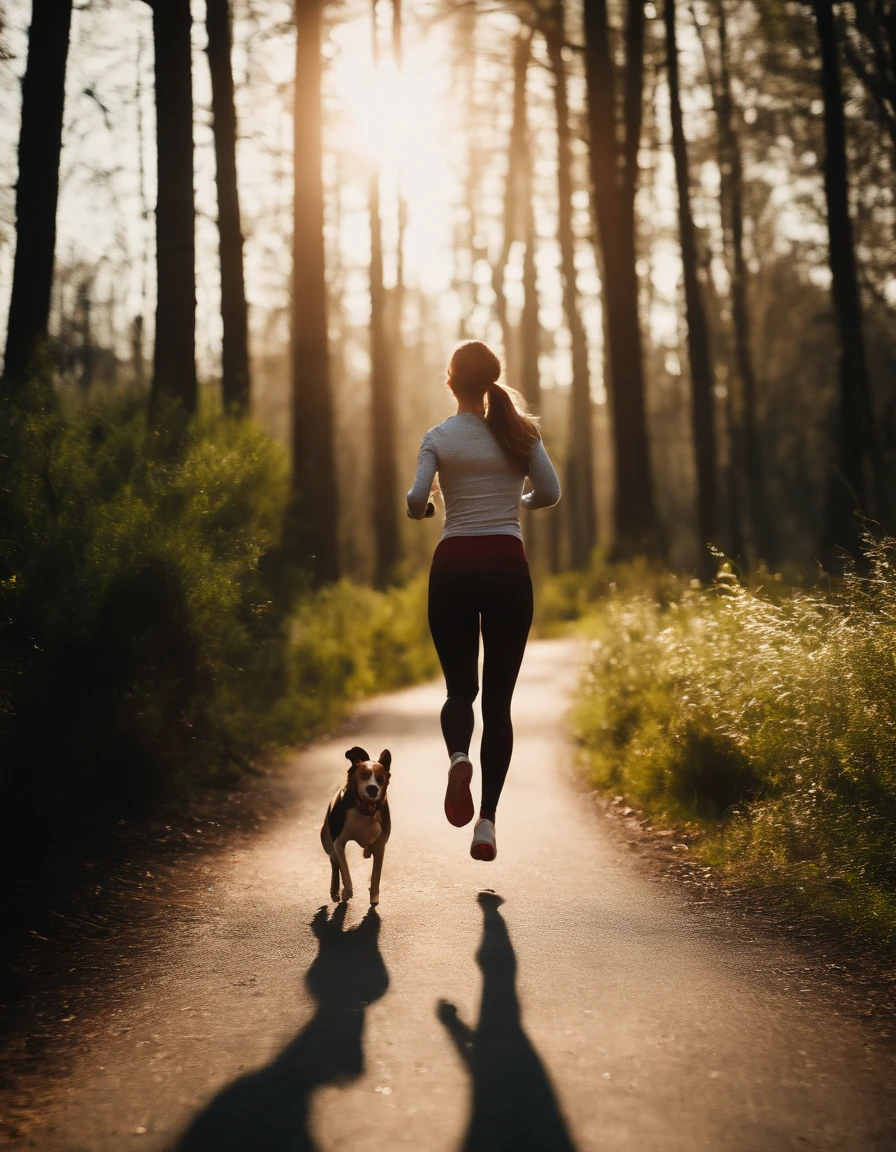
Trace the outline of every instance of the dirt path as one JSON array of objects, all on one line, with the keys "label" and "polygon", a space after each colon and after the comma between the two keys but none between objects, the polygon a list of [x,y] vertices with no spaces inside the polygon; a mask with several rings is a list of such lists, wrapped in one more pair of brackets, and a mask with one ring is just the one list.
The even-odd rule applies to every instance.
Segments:
[{"label": "dirt path", "polygon": [[[574,779],[564,715],[577,672],[577,650],[568,641],[532,644],[514,706],[518,747],[499,817],[499,860],[487,866],[467,856],[469,831],[450,828],[440,811],[445,762],[438,731],[441,688],[428,685],[372,701],[341,736],[297,755],[288,767],[292,802],[250,845],[206,859],[205,882],[189,913],[173,914],[136,965],[125,948],[109,971],[107,1001],[70,1025],[81,1030],[77,1057],[37,1086],[38,1100],[10,1146],[63,1152],[176,1149],[180,1152],[385,1152],[401,1146],[431,1152],[637,1152],[781,1152],[792,1149],[868,1152],[896,1148],[896,1072],[893,1048],[846,1011],[813,972],[794,980],[799,960],[790,945],[724,930],[724,919],[688,902],[684,889],[650,879],[597,817]],[[387,852],[379,914],[368,912],[364,898],[368,865],[351,845],[356,897],[347,909],[327,906],[328,866],[316,838],[326,800],[344,770],[343,749],[356,741],[375,754],[387,745],[393,753],[393,835]]]}]

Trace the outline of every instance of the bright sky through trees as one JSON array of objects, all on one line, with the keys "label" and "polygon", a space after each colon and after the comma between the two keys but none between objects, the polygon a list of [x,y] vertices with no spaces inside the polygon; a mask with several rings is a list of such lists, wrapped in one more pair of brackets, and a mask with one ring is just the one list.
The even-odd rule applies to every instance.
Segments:
[{"label": "bright sky through trees", "polygon": [[[450,342],[460,309],[452,291],[454,230],[464,222],[464,184],[471,138],[482,164],[478,211],[482,245],[497,248],[510,113],[505,58],[517,25],[514,17],[498,12],[479,21],[474,71],[475,123],[468,116],[469,95],[458,88],[454,26],[431,7],[409,8],[405,23],[405,65],[400,75],[391,60],[390,8],[381,3],[380,66],[372,69],[369,4],[353,3],[340,10],[327,44],[324,138],[331,260],[345,273],[342,305],[350,322],[362,324],[369,308],[366,270],[370,245],[365,193],[369,166],[376,160],[381,170],[386,282],[394,280],[398,180],[408,207],[405,255],[406,281],[437,298]],[[140,0],[75,11],[70,57],[57,250],[57,294],[66,292],[66,269],[88,265],[96,269],[95,299],[108,299],[108,337],[126,338],[129,317],[140,311],[145,281],[147,319],[153,313],[153,278],[142,273],[153,262],[152,212],[156,201],[150,12]],[[273,2],[256,8],[237,2],[234,59],[240,127],[239,170],[246,239],[247,284],[253,330],[286,339],[285,304],[288,291],[292,39],[289,4]],[[197,224],[197,348],[201,370],[212,371],[219,349],[214,179],[203,3],[193,0]],[[562,327],[554,225],[554,144],[548,72],[536,67],[530,82],[536,180],[542,322],[549,330]],[[29,5],[23,0],[8,3],[10,62],[3,66],[0,159],[4,171],[14,174],[19,77],[24,66]],[[583,170],[576,202],[586,321],[599,351],[601,331]],[[7,184],[0,207],[5,240],[0,255],[0,309],[6,310],[11,275],[13,199]],[[485,261],[473,271],[478,303],[471,328],[492,339],[490,273]],[[557,353],[545,363],[545,385],[568,379],[564,333],[559,333]],[[569,87],[573,108],[581,110],[585,92],[575,71]],[[511,303],[521,261],[512,257],[508,273]],[[141,221],[140,166],[142,136],[143,191],[151,218]],[[595,377],[600,380],[600,356],[595,357]]]},{"label": "bright sky through trees", "polygon": [[[448,344],[456,333],[461,303],[455,291],[455,236],[466,220],[465,183],[471,153],[480,167],[476,192],[478,243],[492,261],[500,247],[500,219],[511,105],[508,60],[518,21],[510,12],[485,11],[476,18],[475,60],[464,61],[455,22],[433,3],[406,5],[404,70],[398,74],[391,58],[391,5],[380,3],[380,66],[373,72],[369,2],[351,0],[331,15],[326,57],[324,148],[328,203],[330,276],[340,280],[340,303],[350,324],[364,325],[369,309],[367,274],[369,239],[366,194],[369,165],[380,164],[386,284],[395,280],[398,185],[408,205],[405,257],[406,281],[437,301]],[[154,307],[152,211],[156,200],[150,11],[141,0],[120,0],[74,11],[60,196],[55,316],[79,269],[95,271],[94,321],[124,357],[130,318],[143,310],[150,325]],[[247,289],[254,340],[285,340],[289,272],[292,36],[290,3],[235,0],[234,60],[240,130],[239,173],[246,241]],[[563,325],[556,241],[555,136],[544,47],[536,37],[529,83],[529,109],[534,150],[541,325],[556,336],[542,366],[544,386],[570,381],[568,335]],[[214,171],[202,0],[193,0],[197,221],[198,357],[202,373],[213,373],[220,349]],[[649,221],[649,330],[655,343],[677,348],[679,273],[671,158],[665,147],[651,155],[645,140],[640,211]],[[816,156],[798,154],[799,143],[783,136],[752,167],[772,189],[773,234],[781,251],[794,243],[823,245],[825,234]],[[6,316],[12,268],[13,193],[20,76],[24,66],[29,5],[25,0],[7,0],[8,43],[13,59],[0,66],[0,168],[9,175],[0,194],[0,313]],[[594,396],[602,400],[602,328],[582,149],[576,140],[574,214],[584,319],[590,342]],[[701,82],[688,84],[684,96],[688,133],[713,130],[698,43],[689,19],[681,21],[682,73]],[[694,167],[694,209],[697,226],[717,230],[718,169],[709,157]],[[471,269],[477,298],[469,326],[476,335],[497,341],[489,263]],[[573,120],[583,115],[584,89],[579,54],[566,49]],[[648,90],[661,146],[668,140],[666,88],[661,74]],[[770,93],[740,90],[747,123],[770,101]],[[521,254],[513,250],[505,279],[511,310],[521,275]],[[710,267],[721,291],[727,286],[723,262],[716,251]],[[810,273],[819,284],[829,275],[823,260]],[[141,138],[143,196],[150,217],[141,219]],[[472,75],[474,111],[463,78]]]}]

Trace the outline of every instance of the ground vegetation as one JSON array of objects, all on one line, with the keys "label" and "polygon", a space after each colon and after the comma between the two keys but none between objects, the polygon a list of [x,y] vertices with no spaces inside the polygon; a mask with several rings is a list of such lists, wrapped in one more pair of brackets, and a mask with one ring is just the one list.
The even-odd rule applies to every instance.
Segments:
[{"label": "ground vegetation", "polygon": [[893,657],[896,621],[896,540],[865,538],[865,573],[852,569],[835,585],[794,588],[767,571],[753,585],[740,581],[725,562],[710,588],[673,577],[655,577],[653,587],[632,571],[608,582],[588,621],[591,649],[575,720],[587,770],[593,784],[669,827],[683,827],[695,834],[690,848],[736,882],[774,888],[793,903],[818,911],[847,927],[896,948],[896,871],[893,864],[892,829],[896,811],[896,688]]}]

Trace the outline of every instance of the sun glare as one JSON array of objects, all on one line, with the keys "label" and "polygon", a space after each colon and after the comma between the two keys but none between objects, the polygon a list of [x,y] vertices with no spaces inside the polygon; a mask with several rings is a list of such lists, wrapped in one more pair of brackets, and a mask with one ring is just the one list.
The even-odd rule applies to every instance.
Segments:
[{"label": "sun glare", "polygon": [[345,57],[345,64],[334,73],[334,85],[343,119],[342,132],[344,142],[352,151],[386,167],[406,162],[412,155],[414,144],[419,142],[421,123],[433,110],[424,108],[428,94],[422,91],[417,79],[399,72],[390,60],[375,69],[369,60],[361,64]]},{"label": "sun glare", "polygon": [[408,273],[422,286],[438,290],[448,273],[444,248],[459,188],[451,153],[450,105],[446,97],[451,82],[444,51],[430,41],[417,42],[406,57],[414,63],[399,72],[388,52],[388,42],[384,36],[383,57],[376,68],[371,58],[369,22],[360,19],[344,26],[334,34],[335,50],[328,72],[328,100],[332,121],[328,135],[330,146],[366,165],[378,166],[381,183],[381,209],[385,220],[395,214],[399,192],[407,207],[407,227],[403,252]]}]

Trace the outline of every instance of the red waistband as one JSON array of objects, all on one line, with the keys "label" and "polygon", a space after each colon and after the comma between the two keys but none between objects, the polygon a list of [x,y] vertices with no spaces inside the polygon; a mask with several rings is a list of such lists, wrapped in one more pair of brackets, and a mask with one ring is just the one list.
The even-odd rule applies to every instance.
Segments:
[{"label": "red waistband", "polygon": [[447,559],[465,559],[510,558],[526,560],[526,554],[522,540],[513,535],[503,534],[494,535],[454,536],[441,540],[435,551],[434,558]]},{"label": "red waistband", "polygon": [[527,558],[522,540],[515,536],[504,534],[474,536],[456,536],[443,539],[437,547],[433,556],[432,567],[434,571],[497,570],[515,571],[528,569]]}]

